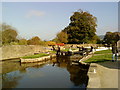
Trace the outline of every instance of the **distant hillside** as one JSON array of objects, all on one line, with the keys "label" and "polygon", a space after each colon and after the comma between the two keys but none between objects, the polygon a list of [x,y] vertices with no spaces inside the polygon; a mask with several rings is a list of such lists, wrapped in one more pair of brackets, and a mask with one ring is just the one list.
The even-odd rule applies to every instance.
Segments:
[{"label": "distant hillside", "polygon": [[97,36],[101,39],[105,39],[104,38],[105,35],[99,35]]}]

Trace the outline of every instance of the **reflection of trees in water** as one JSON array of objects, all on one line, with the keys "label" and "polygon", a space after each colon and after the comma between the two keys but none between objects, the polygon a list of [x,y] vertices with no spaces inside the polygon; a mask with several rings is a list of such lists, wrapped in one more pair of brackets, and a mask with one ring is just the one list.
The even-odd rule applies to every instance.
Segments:
[{"label": "reflection of trees in water", "polygon": [[56,60],[57,66],[61,67],[61,64],[65,63],[68,64],[63,67],[66,67],[68,71],[70,74],[70,80],[75,84],[73,85],[78,86],[82,85],[84,89],[86,87],[87,87],[88,82],[88,78],[87,74],[89,67],[89,65],[85,65],[81,64],[77,65],[71,65],[71,61],[72,62],[69,57],[64,57],[60,58],[62,57],[57,57]]},{"label": "reflection of trees in water", "polygon": [[86,88],[88,81],[87,70],[88,72],[88,67],[87,65],[85,69],[84,67],[77,65],[68,65],[67,70],[69,71],[70,75],[70,80],[73,82],[75,86],[84,85],[85,85]]},{"label": "reflection of trees in water", "polygon": [[18,70],[21,66],[20,67],[20,63],[16,61],[16,62],[11,60],[9,61],[3,61],[2,64],[2,72],[3,74],[7,73]]},{"label": "reflection of trees in water", "polygon": [[58,65],[56,66],[63,68],[61,67],[65,68],[68,66],[66,65],[71,63],[70,62],[69,57],[63,56],[61,57],[56,57],[56,59],[57,60],[53,61],[53,66]]},{"label": "reflection of trees in water", "polygon": [[14,74],[15,75],[3,74],[2,77],[2,88],[15,88],[17,86],[19,78],[20,80],[21,78],[21,76],[18,76]]},{"label": "reflection of trees in water", "polygon": [[[68,72],[70,73],[70,80],[74,83],[75,86],[79,86],[82,85],[83,86],[83,84],[87,85],[87,82],[88,82],[87,70],[88,70],[89,66],[83,65],[82,64],[81,65],[71,65],[70,57],[64,57],[64,56],[60,58],[59,57],[56,57],[56,60],[54,61],[54,63],[53,63],[53,67],[54,65],[57,65],[58,67],[67,68]],[[3,85],[2,86],[3,86],[3,88],[15,88],[17,86],[18,83],[18,80],[20,80],[22,78],[22,76],[20,76],[20,73],[26,73],[28,71],[25,69],[29,67],[38,68],[38,69],[44,66],[47,63],[41,64],[41,62],[40,63],[29,63],[30,64],[26,63],[26,64],[20,64],[20,63],[16,62],[18,66],[15,66],[15,64],[12,64],[12,65],[11,64],[6,64],[8,62],[4,63],[4,68],[6,66],[7,68],[13,68],[13,69],[11,69],[7,71],[7,69],[6,68],[4,72],[5,74],[2,75],[3,78],[3,82],[2,83]],[[8,73],[8,72],[12,72],[17,70],[19,70],[19,73],[17,73],[15,72],[14,74],[12,73],[12,74]],[[14,69],[13,66],[15,66]],[[7,74],[5,72],[7,72]],[[7,65],[9,65],[7,66]],[[12,63],[12,62],[11,62]],[[15,62],[14,63],[15,63]]]}]

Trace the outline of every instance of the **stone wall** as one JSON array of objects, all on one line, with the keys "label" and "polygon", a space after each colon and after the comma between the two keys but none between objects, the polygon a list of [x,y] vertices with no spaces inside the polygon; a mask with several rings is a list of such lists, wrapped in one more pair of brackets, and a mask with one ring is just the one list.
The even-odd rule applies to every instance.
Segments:
[{"label": "stone wall", "polygon": [[[8,46],[4,46],[0,47],[0,60],[10,59],[15,58],[17,58],[28,55],[33,55],[35,53],[42,52],[46,52],[51,49],[53,48],[51,47],[47,47],[46,45],[46,47],[38,45],[6,45]],[[100,46],[99,44],[66,44],[65,47],[71,47],[69,46],[73,45],[73,47],[80,46],[88,47],[93,46],[93,47]]]},{"label": "stone wall", "polygon": [[47,51],[46,47],[38,45],[7,45],[9,46],[4,46],[0,47],[0,50],[2,50],[2,54],[1,57],[2,55],[2,60],[6,59],[17,58],[28,55],[33,55],[35,53],[42,52],[46,52]]}]

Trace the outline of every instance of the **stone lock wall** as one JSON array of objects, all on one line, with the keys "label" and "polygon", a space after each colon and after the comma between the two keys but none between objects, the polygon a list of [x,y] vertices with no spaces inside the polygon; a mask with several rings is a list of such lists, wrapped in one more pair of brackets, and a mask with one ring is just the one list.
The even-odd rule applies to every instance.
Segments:
[{"label": "stone lock wall", "polygon": [[6,59],[17,58],[28,55],[33,55],[35,53],[42,52],[46,52],[47,51],[46,47],[38,45],[7,45],[9,46],[4,46],[0,47],[0,49],[2,52],[1,57],[2,55],[2,60]]},{"label": "stone lock wall", "polygon": [[[17,58],[28,55],[33,55],[35,53],[42,52],[46,52],[51,49],[53,48],[51,46],[47,46],[35,45],[6,45],[8,46],[4,46],[0,47],[0,60],[11,59],[13,58]],[[80,46],[81,47],[82,46],[87,47],[94,46],[92,47],[101,46],[98,44],[67,44],[63,47],[71,47],[69,46],[73,45],[73,47]]]}]

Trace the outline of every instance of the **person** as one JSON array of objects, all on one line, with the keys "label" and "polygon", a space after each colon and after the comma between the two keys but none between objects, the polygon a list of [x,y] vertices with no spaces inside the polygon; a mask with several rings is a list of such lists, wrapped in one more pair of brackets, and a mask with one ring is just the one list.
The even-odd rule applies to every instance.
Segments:
[{"label": "person", "polygon": [[69,46],[72,48],[73,48],[73,45]]},{"label": "person", "polygon": [[118,59],[118,52],[117,45],[118,44],[114,43],[112,45],[112,61],[117,61]]},{"label": "person", "polygon": [[60,52],[60,46],[58,46],[58,52]]},{"label": "person", "polygon": [[55,51],[55,48],[53,44],[52,46],[52,50]]},{"label": "person", "polygon": [[82,45],[81,49],[82,47],[82,56],[84,56],[85,50],[85,49]]},{"label": "person", "polygon": [[81,47],[77,46],[76,46],[79,50],[80,51],[81,51]]},{"label": "person", "polygon": [[93,52],[93,48],[94,49],[92,45],[90,51],[91,52]]},{"label": "person", "polygon": [[81,46],[83,52],[85,49],[82,45],[82,48]]},{"label": "person", "polygon": [[60,46],[58,46],[58,49],[56,55],[59,55],[60,53]]}]

